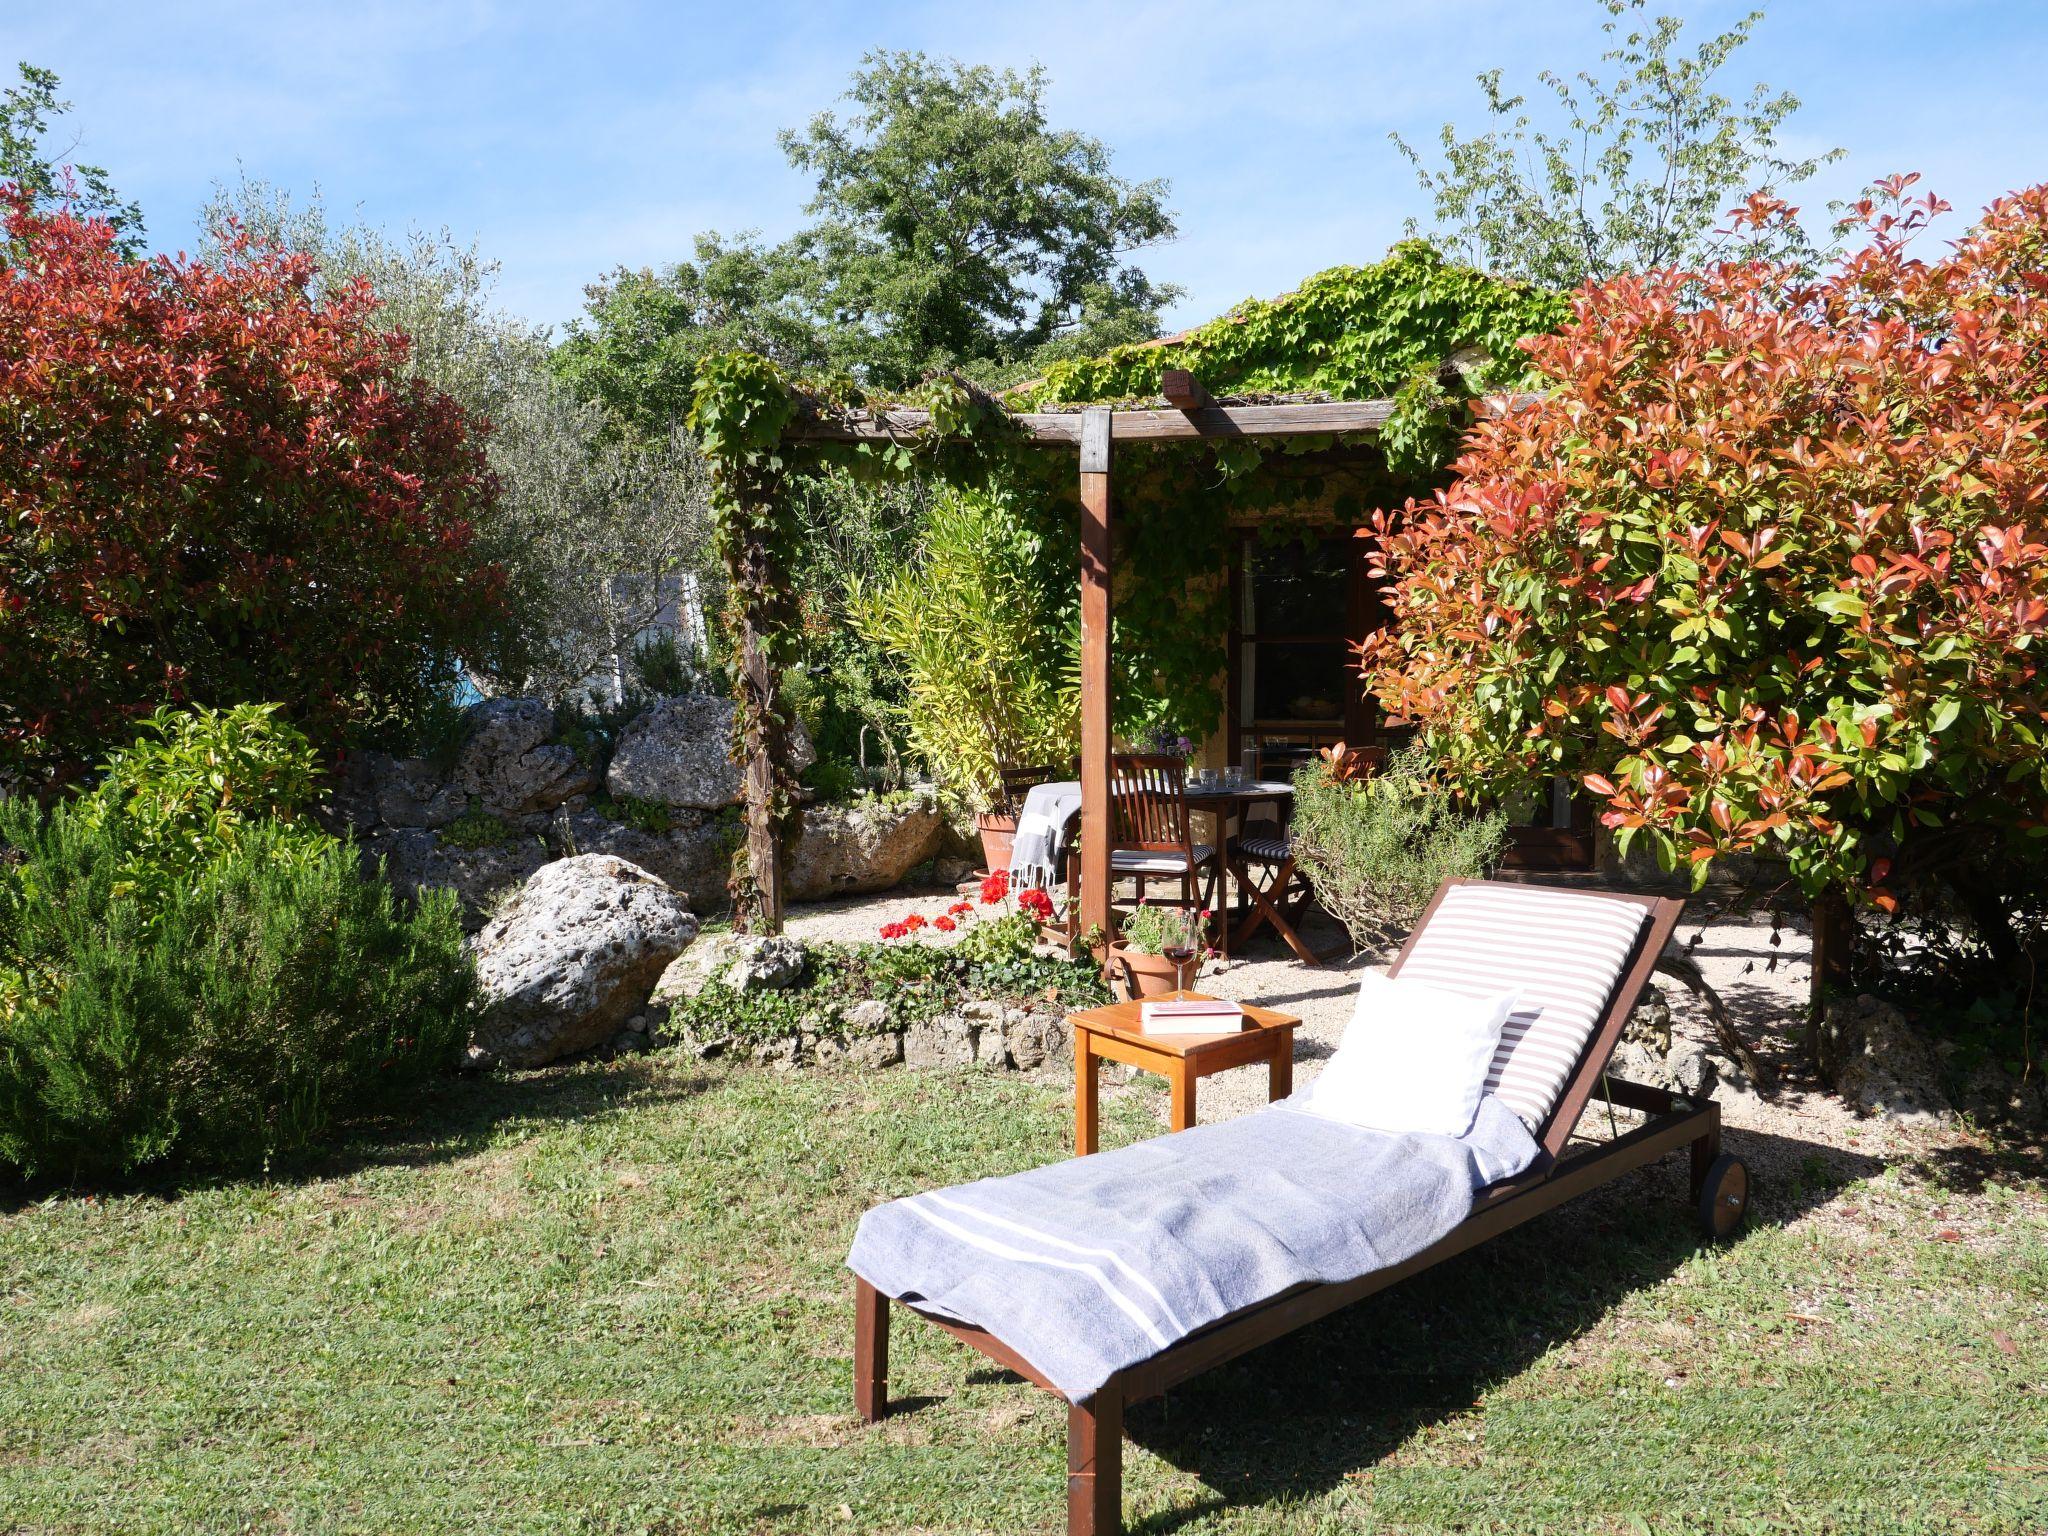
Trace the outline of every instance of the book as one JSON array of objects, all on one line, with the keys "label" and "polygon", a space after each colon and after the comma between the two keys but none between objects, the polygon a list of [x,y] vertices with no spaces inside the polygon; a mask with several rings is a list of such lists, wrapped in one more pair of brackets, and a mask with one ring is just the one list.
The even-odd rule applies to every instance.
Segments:
[{"label": "book", "polygon": [[1197,1034],[1220,1033],[1244,1029],[1247,1019],[1241,1006],[1234,1002],[1216,999],[1143,1001],[1140,1005],[1140,1027],[1143,1032],[1153,1034],[1192,1033]]}]

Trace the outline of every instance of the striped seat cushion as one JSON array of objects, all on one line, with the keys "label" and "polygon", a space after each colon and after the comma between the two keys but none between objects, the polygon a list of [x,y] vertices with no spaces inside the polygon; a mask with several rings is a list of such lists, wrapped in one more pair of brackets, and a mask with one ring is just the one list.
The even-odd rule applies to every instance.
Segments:
[{"label": "striped seat cushion", "polygon": [[1233,841],[1232,848],[1237,855],[1250,861],[1277,864],[1283,862],[1291,856],[1291,845],[1286,837],[1246,836]]},{"label": "striped seat cushion", "polygon": [[[1165,851],[1117,850],[1111,853],[1111,870],[1117,874],[1180,875],[1191,867],[1181,854]],[[1213,846],[1202,842],[1193,846],[1194,864],[1199,867],[1214,856]]]},{"label": "striped seat cushion", "polygon": [[1398,975],[1473,995],[1492,995],[1518,988],[1522,999],[1507,1021],[1485,1085],[1535,1131],[1548,1118],[1604,1013],[1649,913],[1644,906],[1610,898],[1540,887],[1489,883],[1453,887],[1422,928]]}]

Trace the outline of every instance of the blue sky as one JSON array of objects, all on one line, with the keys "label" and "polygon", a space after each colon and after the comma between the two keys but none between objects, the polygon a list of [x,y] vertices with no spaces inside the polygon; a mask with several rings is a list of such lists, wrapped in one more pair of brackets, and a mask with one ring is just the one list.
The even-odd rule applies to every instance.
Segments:
[{"label": "blue sky", "polygon": [[[1475,72],[1495,65],[1532,84],[1535,70],[1597,67],[1600,14],[1591,0],[1366,0],[1324,4],[1096,3],[675,4],[541,0],[352,0],[347,5],[235,0],[0,0],[0,62],[22,57],[57,70],[75,106],[76,158],[105,164],[118,188],[143,203],[156,244],[185,245],[210,184],[246,173],[303,193],[318,186],[332,210],[394,229],[447,227],[503,262],[500,301],[532,319],[558,324],[578,311],[585,282],[616,265],[659,265],[687,254],[695,231],[757,228],[773,239],[797,226],[808,188],[776,149],[775,134],[831,104],[864,50],[892,47],[1050,71],[1053,119],[1107,139],[1123,175],[1169,179],[1181,237],[1144,257],[1148,271],[1188,289],[1172,320],[1190,324],[1333,263],[1377,258],[1423,201],[1387,133],[1430,139],[1444,119],[1479,124]],[[1814,208],[1889,170],[1915,169],[1963,211],[2048,172],[2048,5],[2034,0],[1779,0],[1725,82],[1733,89],[1763,79],[1802,96],[1792,148],[1846,147],[1849,157],[1798,199]],[[1695,32],[1726,24],[1749,5],[1671,1]]]}]

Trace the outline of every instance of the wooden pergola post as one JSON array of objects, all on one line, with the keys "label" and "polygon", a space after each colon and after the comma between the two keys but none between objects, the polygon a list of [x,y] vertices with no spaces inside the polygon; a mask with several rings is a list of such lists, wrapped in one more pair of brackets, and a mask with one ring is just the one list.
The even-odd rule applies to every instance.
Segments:
[{"label": "wooden pergola post", "polygon": [[[741,748],[747,864],[752,881],[752,907],[737,912],[747,931],[770,935],[783,931],[784,891],[780,839],[778,782],[788,755],[788,731],[783,721],[780,681],[768,648],[766,632],[773,606],[781,601],[779,574],[759,520],[755,518],[729,554],[728,575],[741,593],[739,690],[744,721]],[[781,494],[780,483],[749,486],[744,494],[758,498]]]},{"label": "wooden pergola post", "polygon": [[1083,934],[1098,929],[1108,937],[1111,908],[1110,850],[1113,842],[1110,813],[1110,760],[1112,741],[1111,636],[1112,607],[1111,590],[1113,496],[1111,487],[1112,411],[1097,406],[1083,411],[1080,436],[1081,562],[1081,779],[1082,789],[1080,929]]}]

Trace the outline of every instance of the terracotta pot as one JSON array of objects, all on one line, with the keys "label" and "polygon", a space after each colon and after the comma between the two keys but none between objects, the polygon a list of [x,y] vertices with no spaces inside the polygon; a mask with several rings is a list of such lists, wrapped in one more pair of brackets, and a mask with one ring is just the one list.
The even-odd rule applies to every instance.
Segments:
[{"label": "terracotta pot", "polygon": [[1108,966],[1112,984],[1128,999],[1144,999],[1187,988],[1199,972],[1200,957],[1177,964],[1163,956],[1136,952],[1117,942],[1108,947]]},{"label": "terracotta pot", "polygon": [[1017,824],[1014,816],[991,813],[977,815],[976,823],[984,855],[986,869],[990,872],[1007,872],[1010,866]]}]

